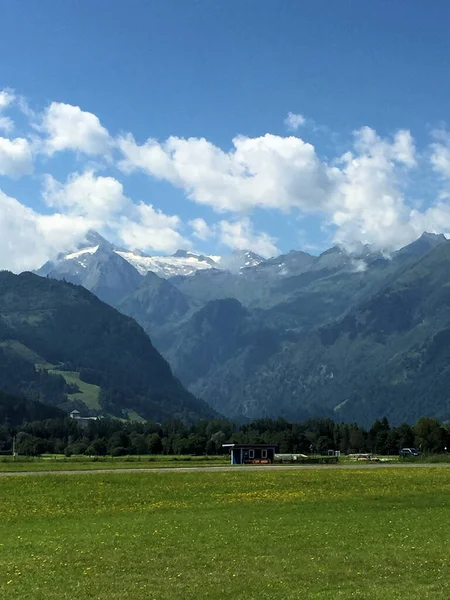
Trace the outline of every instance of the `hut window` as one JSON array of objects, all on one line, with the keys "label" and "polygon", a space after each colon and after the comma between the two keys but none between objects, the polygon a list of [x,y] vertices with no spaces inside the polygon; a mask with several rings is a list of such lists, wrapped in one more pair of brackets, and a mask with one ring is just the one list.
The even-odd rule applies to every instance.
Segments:
[{"label": "hut window", "polygon": [[249,452],[249,458],[254,458],[255,454],[255,451],[252,449],[250,449]]},{"label": "hut window", "polygon": [[262,459],[267,458],[267,451],[268,450],[264,449],[262,451],[262,458],[264,458]]}]

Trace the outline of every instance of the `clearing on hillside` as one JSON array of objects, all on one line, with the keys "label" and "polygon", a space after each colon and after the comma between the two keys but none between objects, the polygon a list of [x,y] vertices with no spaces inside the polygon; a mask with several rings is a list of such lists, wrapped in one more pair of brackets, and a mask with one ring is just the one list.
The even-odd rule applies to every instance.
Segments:
[{"label": "clearing on hillside", "polygon": [[63,371],[55,369],[52,369],[48,372],[63,376],[67,383],[72,383],[77,385],[80,391],[78,392],[67,395],[70,400],[80,400],[90,409],[101,410],[101,406],[99,402],[100,387],[94,384],[87,383],[81,380],[78,372],[68,371]]}]

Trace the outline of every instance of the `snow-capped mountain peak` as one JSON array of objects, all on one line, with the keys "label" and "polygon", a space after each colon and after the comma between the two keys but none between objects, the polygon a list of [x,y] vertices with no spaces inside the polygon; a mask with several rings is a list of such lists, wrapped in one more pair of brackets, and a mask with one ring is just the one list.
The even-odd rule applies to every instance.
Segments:
[{"label": "snow-capped mountain peak", "polygon": [[99,248],[99,245],[95,245],[97,246],[87,247],[82,249],[65,255],[63,259],[66,260],[78,260],[81,266],[86,267],[86,260],[87,256],[91,255],[96,253]]},{"label": "snow-capped mountain peak", "polygon": [[89,270],[100,261],[104,261],[116,255],[131,265],[141,276],[145,276],[149,271],[165,279],[177,276],[191,276],[197,272],[211,269],[226,270],[236,273],[241,273],[244,269],[258,265],[265,261],[262,257],[249,250],[238,250],[228,255],[219,256],[205,255],[181,248],[172,255],[166,256],[157,255],[151,256],[139,250],[132,250],[116,247],[95,231],[89,231],[81,244],[71,252],[59,255],[56,262],[48,263],[38,271],[41,275],[45,275],[51,272],[72,273],[79,275],[84,271]]},{"label": "snow-capped mountain peak", "polygon": [[200,270],[215,268],[220,268],[211,258],[188,251],[179,250],[173,256],[149,256],[137,252],[125,250],[114,250],[117,254],[129,262],[142,276],[151,271],[161,277],[166,278],[182,275],[184,276],[191,275]]},{"label": "snow-capped mountain peak", "polygon": [[250,250],[235,250],[232,254],[223,256],[212,257],[219,266],[219,268],[231,271],[236,273],[241,272],[244,268],[255,267],[266,260]]},{"label": "snow-capped mountain peak", "polygon": [[241,250],[233,252],[233,256],[237,259],[241,260],[243,263],[242,267],[251,267],[256,266],[265,260],[259,255],[249,250]]}]

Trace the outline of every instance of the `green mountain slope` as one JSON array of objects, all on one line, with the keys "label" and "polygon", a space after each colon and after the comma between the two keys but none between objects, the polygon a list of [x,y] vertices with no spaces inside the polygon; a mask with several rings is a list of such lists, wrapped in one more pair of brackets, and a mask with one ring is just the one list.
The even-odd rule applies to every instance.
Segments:
[{"label": "green mountain slope", "polygon": [[[396,424],[404,420],[413,422],[425,414],[444,420],[450,419],[450,242],[439,246],[414,263],[400,267],[395,277],[389,276],[374,294],[357,302],[341,318],[310,330],[299,330],[295,341],[285,341],[281,350],[274,353],[265,361],[242,373],[242,362],[234,356],[231,361],[211,370],[206,377],[200,377],[190,388],[206,398],[216,398],[216,406],[221,406],[225,413],[236,413],[241,407],[247,415],[266,414],[296,418],[300,411],[334,414],[335,418],[367,424],[383,415]],[[227,398],[221,396],[221,389],[227,389]]]},{"label": "green mountain slope", "polygon": [[[140,326],[101,301],[82,287],[25,273],[18,276],[3,271],[0,275],[0,388],[67,408],[71,395],[77,395],[76,402],[80,402],[83,392],[73,381],[73,373],[77,373],[81,381],[99,388],[98,400],[102,411],[119,416],[135,411],[139,416],[159,420],[169,417],[177,417],[187,420],[210,416],[214,413],[205,403],[188,393],[174,376],[168,364],[155,349]],[[60,374],[52,374],[51,369],[70,374],[67,379]]]},{"label": "green mountain slope", "polygon": [[[333,249],[325,253],[312,264],[303,259],[296,274],[274,279],[271,269],[279,265],[264,264],[234,280],[232,274],[204,273],[197,277],[171,280],[171,292],[167,295],[160,284],[158,296],[132,294],[126,307],[151,335],[155,330],[157,343],[179,377],[192,392],[204,398],[218,410],[230,417],[283,416],[291,420],[320,415],[367,423],[386,414],[393,422],[415,420],[425,414],[450,420],[450,407],[445,389],[450,386],[447,371],[447,340],[450,336],[450,246],[443,236],[426,235],[389,258],[378,255],[368,255],[363,265],[349,263],[346,256]],[[255,303],[264,269],[270,271],[259,305]],[[208,279],[214,284],[209,293],[220,297],[208,301]],[[164,307],[165,317],[154,317],[159,307]],[[180,304],[186,308],[181,318],[175,309]],[[231,296],[240,295],[240,301],[226,297],[227,289]],[[251,296],[246,294],[252,279],[254,283]],[[182,295],[174,293],[175,286]]]}]

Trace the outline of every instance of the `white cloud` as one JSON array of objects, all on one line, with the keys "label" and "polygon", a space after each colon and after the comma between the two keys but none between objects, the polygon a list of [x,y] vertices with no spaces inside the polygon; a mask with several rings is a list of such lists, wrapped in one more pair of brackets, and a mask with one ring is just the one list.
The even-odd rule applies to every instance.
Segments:
[{"label": "white cloud", "polygon": [[286,211],[293,207],[307,211],[316,210],[325,202],[334,178],[334,169],[330,168],[319,160],[312,145],[296,137],[283,137],[267,134],[259,138],[237,137],[233,139],[233,150],[225,152],[203,138],[183,139],[171,136],[164,144],[151,139],[141,146],[137,145],[132,136],[119,139],[118,146],[125,158],[118,165],[125,173],[139,169],[159,179],[164,179],[183,189],[190,199],[200,204],[208,205],[219,212],[230,211],[239,212],[257,207],[274,208]]},{"label": "white cloud", "polygon": [[430,160],[432,168],[443,180],[450,180],[450,134],[444,130],[438,130],[433,132],[433,136],[436,141],[431,144],[431,153]]},{"label": "white cloud", "polygon": [[303,115],[290,112],[289,112],[284,122],[286,126],[290,129],[295,131],[305,124],[306,120],[303,116]]},{"label": "white cloud", "polygon": [[136,143],[132,134],[128,134],[119,138],[117,144],[124,157],[118,164],[119,168],[126,173],[130,173],[138,169],[140,169],[159,179],[166,179],[175,183],[177,176],[176,171],[171,164],[171,159],[166,150],[158,141],[149,138],[146,143],[140,146]]},{"label": "white cloud", "polygon": [[0,191],[0,269],[8,269],[16,271],[38,267],[47,259],[47,254],[40,249],[41,240],[37,230],[37,217],[36,213]]},{"label": "white cloud", "polygon": [[128,208],[131,202],[124,194],[122,185],[116,178],[97,176],[91,171],[87,171],[81,174],[72,172],[66,183],[60,183],[50,175],[45,176],[44,181],[43,198],[48,206],[73,214],[79,215],[101,223],[106,221]]},{"label": "white cloud", "polygon": [[336,187],[330,197],[327,220],[338,228],[334,239],[341,244],[351,244],[358,241],[390,250],[404,245],[416,237],[410,219],[411,210],[406,203],[402,190],[408,169],[416,165],[414,146],[409,132],[399,131],[391,141],[380,138],[373,129],[365,127],[354,133],[354,151],[345,153],[338,161],[339,171]]},{"label": "white cloud", "polygon": [[242,250],[249,249],[259,254],[264,257],[269,257],[280,253],[276,245],[276,239],[263,232],[255,232],[252,224],[249,218],[244,218],[233,221],[228,221],[222,220],[217,225],[218,235],[220,242],[235,250]]},{"label": "white cloud", "polygon": [[353,272],[364,272],[368,269],[367,263],[363,260],[358,259],[354,259],[350,262],[352,262],[352,268]]},{"label": "white cloud", "polygon": [[46,252],[48,257],[52,257],[61,252],[72,250],[79,242],[83,241],[88,231],[92,229],[95,223],[81,216],[77,216],[58,213],[48,215],[39,214],[37,220],[37,227],[38,231],[43,237],[46,242]]},{"label": "white cloud", "polygon": [[0,175],[4,175],[16,178],[32,173],[33,168],[33,158],[29,142],[23,138],[19,138],[11,139],[0,137]]},{"label": "white cloud", "polygon": [[250,249],[265,257],[273,256],[279,252],[276,246],[276,239],[265,232],[255,232],[253,224],[248,216],[240,219],[228,220],[222,220],[210,226],[200,217],[189,222],[189,225],[193,231],[193,236],[203,241],[214,239],[234,250],[245,250]]},{"label": "white cloud", "polygon": [[70,249],[83,238],[89,228],[89,224],[80,219],[75,219],[58,214],[48,216],[39,214],[0,191],[0,269],[8,269],[17,272],[34,269],[39,267],[50,258],[54,257],[58,252]]},{"label": "white cloud", "polygon": [[[380,138],[373,129],[365,127],[355,133],[353,150],[345,154],[332,164],[319,159],[313,146],[297,137],[281,137],[268,134],[259,138],[238,137],[233,140],[233,150],[225,152],[204,139],[193,138],[185,139],[173,137],[162,143],[150,139],[140,147],[131,136],[120,139],[118,145],[125,157],[118,165],[126,172],[140,169],[157,178],[167,180],[184,190],[188,198],[198,203],[209,205],[218,212],[249,212],[255,208],[269,208],[287,212],[294,209],[303,213],[318,214],[337,229],[336,240],[341,243],[359,240],[376,245],[391,247],[413,236],[410,215],[402,190],[408,171],[416,166],[417,162],[413,139],[409,131],[399,130],[391,140]],[[199,232],[194,229],[194,235],[199,236]]]},{"label": "white cloud", "polygon": [[121,240],[128,248],[166,252],[173,252],[180,248],[190,248],[192,245],[190,241],[182,236],[177,229],[181,229],[182,223],[178,216],[165,215],[162,211],[154,209],[152,205],[142,203],[134,207],[131,217],[123,217],[120,222],[117,233]]},{"label": "white cloud", "polygon": [[380,138],[372,128],[365,126],[354,132],[354,146],[358,153],[364,156],[370,156],[380,161],[394,161],[407,167],[412,169],[416,164],[416,153],[413,139],[410,132],[406,130],[400,130],[396,132],[392,142],[386,139]]},{"label": "white cloud", "polygon": [[7,108],[10,104],[12,104],[15,98],[15,96],[13,92],[12,91],[8,89],[3,89],[5,90],[0,91],[0,111],[2,111]]},{"label": "white cloud", "polygon": [[212,228],[206,223],[204,219],[200,218],[197,218],[192,220],[188,223],[193,231],[193,235],[197,238],[203,241],[210,239],[214,234]]},{"label": "white cloud", "polygon": [[117,243],[133,249],[164,251],[171,252],[180,247],[191,247],[191,242],[183,237],[178,231],[183,225],[178,216],[166,214],[146,203],[135,204],[124,193],[122,184],[116,178],[97,176],[92,170],[81,174],[77,173],[71,174],[66,183],[59,182],[49,175],[45,177],[42,195],[48,207],[54,208],[69,216],[85,219],[90,224],[90,228],[109,232]]},{"label": "white cloud", "polygon": [[398,162],[404,164],[407,168],[412,168],[417,165],[415,144],[411,134],[408,130],[399,130],[394,137],[394,142],[392,147],[394,159]]},{"label": "white cloud", "polygon": [[10,90],[7,89],[0,91],[0,130],[7,134],[11,133],[14,128],[14,124],[11,118],[3,115],[2,112],[8,108],[15,100],[15,94]]},{"label": "white cloud", "polygon": [[450,204],[440,201],[423,212],[415,210],[411,210],[409,226],[412,231],[411,239],[413,239],[425,231],[432,233],[442,233],[446,234],[450,229]]},{"label": "white cloud", "polygon": [[[71,174],[64,183],[49,175],[45,177],[43,197],[52,214],[44,217],[3,195],[2,201],[9,214],[21,215],[25,230],[33,229],[48,254],[58,236],[72,240],[69,224],[73,218],[75,233],[91,226],[112,233],[115,242],[129,247],[167,252],[192,245],[185,235],[185,227],[178,216],[164,213],[153,203],[136,204],[126,196],[121,181],[111,176],[97,176],[92,161],[107,157],[111,162],[113,150],[122,154],[117,166],[126,174],[138,170],[181,189],[189,201],[208,206],[221,215],[215,223],[192,217],[186,228],[192,239],[219,241],[233,248],[249,248],[267,256],[277,252],[276,240],[267,233],[255,231],[250,216],[254,209],[269,209],[289,213],[317,215],[336,242],[349,245],[358,241],[389,250],[399,247],[411,241],[425,230],[436,232],[450,230],[450,135],[445,131],[436,131],[428,153],[418,153],[410,131],[400,130],[389,137],[382,137],[368,126],[356,131],[350,151],[331,159],[321,158],[312,144],[295,135],[285,137],[271,134],[255,137],[237,136],[232,141],[231,148],[224,150],[203,138],[183,138],[172,136],[162,142],[151,138],[139,145],[130,133],[113,140],[96,115],[69,104],[52,102],[41,115],[31,110],[25,99],[8,90],[0,93],[0,130],[9,132],[13,125],[3,113],[13,102],[34,126],[34,136],[29,132],[20,137],[0,137],[0,175],[18,177],[33,172],[33,153],[41,152],[50,157],[59,151],[70,150],[90,158],[90,169],[84,164],[83,172]],[[429,159],[427,176],[432,175],[440,180],[441,192],[435,200],[426,197],[428,208],[420,210],[419,198],[408,198],[408,183],[413,169],[424,169],[425,158]],[[284,123],[295,132],[306,122],[301,114],[289,113]]]},{"label": "white cloud", "polygon": [[108,131],[102,126],[97,116],[92,113],[81,110],[80,107],[64,103],[52,102],[43,114],[41,122],[35,126],[37,130],[46,136],[43,142],[43,151],[50,156],[57,152],[67,150],[77,151],[89,155],[109,155],[110,151],[111,141]]},{"label": "white cloud", "polygon": [[[27,139],[19,137],[13,139],[4,137],[0,137],[0,175],[4,175],[17,178],[23,175],[31,173],[33,169],[32,161],[32,153],[30,145]],[[13,91],[9,89],[0,90],[0,130],[9,135],[14,130],[14,124],[11,118],[7,117],[2,113],[6,110],[16,101],[16,97]]]}]

